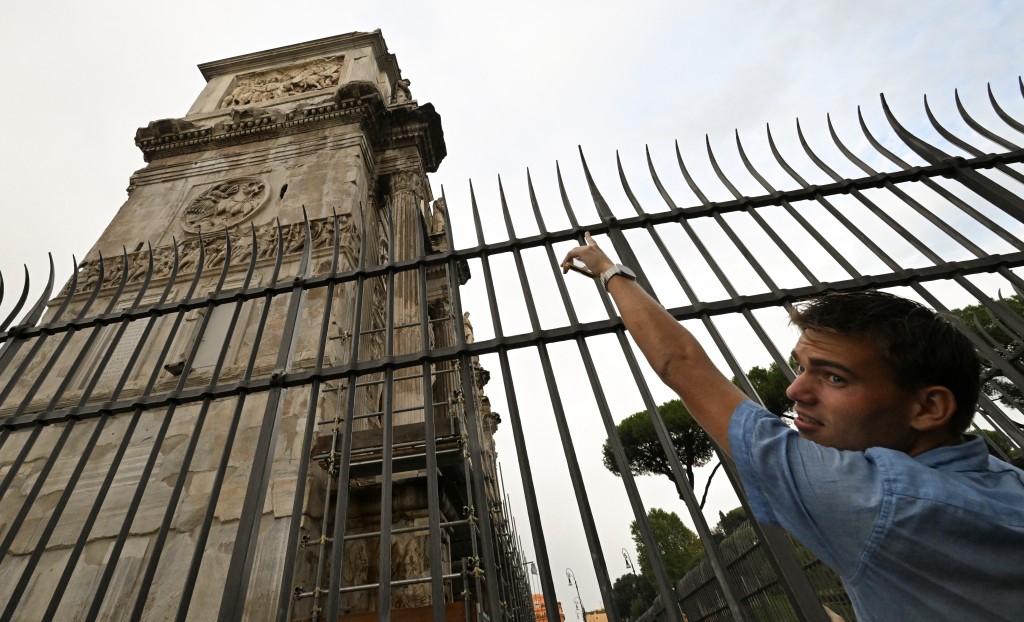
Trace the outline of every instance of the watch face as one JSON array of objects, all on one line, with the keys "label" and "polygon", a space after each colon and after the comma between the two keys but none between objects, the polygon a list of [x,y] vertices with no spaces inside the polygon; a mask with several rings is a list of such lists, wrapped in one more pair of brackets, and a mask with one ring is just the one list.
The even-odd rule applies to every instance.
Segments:
[{"label": "watch face", "polygon": [[637,278],[634,271],[628,267],[620,265],[621,274],[622,274],[630,278],[635,280]]}]

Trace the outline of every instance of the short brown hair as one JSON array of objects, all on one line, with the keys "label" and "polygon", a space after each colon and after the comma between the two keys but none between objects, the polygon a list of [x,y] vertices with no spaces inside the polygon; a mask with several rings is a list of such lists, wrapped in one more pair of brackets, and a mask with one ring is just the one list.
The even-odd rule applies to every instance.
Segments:
[{"label": "short brown hair", "polygon": [[897,385],[910,391],[929,386],[942,386],[948,388],[956,398],[956,409],[950,420],[949,427],[951,432],[958,435],[964,433],[970,425],[974,415],[980,390],[980,360],[970,340],[950,321],[918,303],[883,292],[872,291],[829,293],[810,300],[790,311],[791,323],[804,331],[811,329],[825,332],[862,336],[870,340],[890,367]]}]

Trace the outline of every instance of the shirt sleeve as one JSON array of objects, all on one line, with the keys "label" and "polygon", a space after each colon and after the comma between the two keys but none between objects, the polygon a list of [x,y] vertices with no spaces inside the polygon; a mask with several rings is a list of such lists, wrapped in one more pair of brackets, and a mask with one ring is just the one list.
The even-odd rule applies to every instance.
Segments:
[{"label": "shirt sleeve", "polygon": [[871,555],[884,533],[884,506],[886,484],[883,470],[865,453],[828,448],[801,438],[780,419],[757,404],[746,400],[738,406],[730,422],[729,446],[752,510],[757,521],[781,526],[790,532],[829,566],[847,577],[853,576],[863,560]]}]

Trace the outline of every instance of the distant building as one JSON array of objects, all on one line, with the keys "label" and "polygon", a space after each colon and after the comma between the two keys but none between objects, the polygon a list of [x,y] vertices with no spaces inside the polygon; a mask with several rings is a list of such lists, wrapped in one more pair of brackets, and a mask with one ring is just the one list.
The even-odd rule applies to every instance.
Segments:
[{"label": "distant building", "polygon": [[[534,613],[536,622],[548,622],[547,612],[544,601],[543,595],[539,594],[532,594]],[[561,603],[559,601],[558,606],[558,618],[559,622],[564,622],[565,618]],[[603,620],[607,620],[606,616]]]}]

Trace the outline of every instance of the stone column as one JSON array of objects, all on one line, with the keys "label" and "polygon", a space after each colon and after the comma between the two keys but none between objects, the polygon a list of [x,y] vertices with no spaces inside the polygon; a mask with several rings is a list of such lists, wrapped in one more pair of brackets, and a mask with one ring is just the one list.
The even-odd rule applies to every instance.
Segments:
[{"label": "stone column", "polygon": [[[391,215],[393,224],[392,257],[394,261],[414,259],[422,253],[423,238],[420,206],[424,197],[424,176],[417,170],[404,169],[393,173],[390,178]],[[421,308],[419,287],[420,275],[416,269],[396,274],[393,282],[394,312],[392,323],[394,330],[394,355],[416,352],[422,349],[422,332],[419,325],[421,318]],[[415,371],[416,380],[395,382],[393,403],[395,410],[422,406],[424,397],[418,371]],[[423,421],[421,410],[400,413],[395,416],[395,426]],[[398,377],[410,373],[399,371]]]}]

